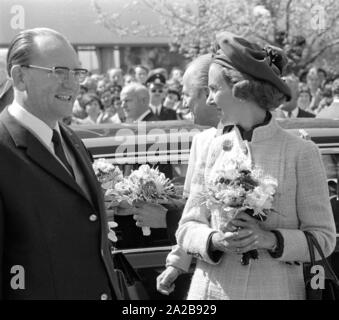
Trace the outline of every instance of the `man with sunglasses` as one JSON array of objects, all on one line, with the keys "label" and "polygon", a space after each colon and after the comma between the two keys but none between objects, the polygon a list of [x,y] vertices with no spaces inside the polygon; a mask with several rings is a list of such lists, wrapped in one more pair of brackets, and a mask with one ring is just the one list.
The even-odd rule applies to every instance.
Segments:
[{"label": "man with sunglasses", "polygon": [[107,236],[108,232],[103,199],[100,188],[93,171],[89,155],[81,141],[72,130],[61,123],[62,119],[71,115],[74,102],[79,91],[80,82],[84,80],[88,71],[81,68],[75,51],[70,43],[60,33],[43,27],[19,32],[11,42],[7,57],[7,72],[13,82],[14,92],[14,102],[0,114],[0,299],[99,299],[103,300],[120,298],[119,292],[114,293],[112,284],[115,280]]},{"label": "man with sunglasses", "polygon": [[149,111],[142,120],[145,121],[156,121],[173,120],[177,120],[177,116],[175,111],[167,108],[162,105],[166,96],[166,87],[165,89],[166,82],[166,78],[160,69],[155,69],[150,71],[146,81],[146,86],[148,87],[150,96],[150,104]]}]

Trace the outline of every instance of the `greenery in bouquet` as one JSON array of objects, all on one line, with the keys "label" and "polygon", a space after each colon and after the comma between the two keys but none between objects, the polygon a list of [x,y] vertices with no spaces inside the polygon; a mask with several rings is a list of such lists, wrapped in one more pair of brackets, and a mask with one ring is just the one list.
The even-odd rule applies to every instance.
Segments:
[{"label": "greenery in bouquet", "polygon": [[[218,171],[207,187],[207,194],[204,198],[204,202],[210,210],[217,209],[230,221],[235,218],[239,212],[244,212],[261,221],[265,221],[268,215],[274,211],[273,206],[273,202],[277,187],[277,180],[270,176],[265,174],[260,168],[251,168],[250,164],[242,161],[241,157],[236,160],[231,160],[226,163],[222,169]],[[247,266],[250,258],[257,259],[259,254],[256,249],[243,254],[241,263]]]}]

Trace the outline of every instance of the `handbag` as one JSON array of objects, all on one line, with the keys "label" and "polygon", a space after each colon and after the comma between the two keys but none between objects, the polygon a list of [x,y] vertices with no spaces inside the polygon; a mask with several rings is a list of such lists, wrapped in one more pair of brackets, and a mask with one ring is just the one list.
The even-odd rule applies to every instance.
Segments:
[{"label": "handbag", "polygon": [[[311,261],[312,262],[304,264],[304,276],[306,292],[306,300],[339,300],[339,281],[329,262],[325,257],[323,252],[318,242],[311,232],[305,231],[305,235],[307,240]],[[312,279],[317,275],[311,272],[312,266],[322,266],[325,272],[324,289],[318,288],[312,288]],[[315,261],[315,253],[314,248],[317,250],[322,260],[318,261]]]},{"label": "handbag", "polygon": [[138,274],[122,252],[116,252],[112,251],[112,257],[114,266],[114,270],[116,274],[117,278],[117,283],[118,289],[121,294],[123,300],[149,300],[149,296]]}]

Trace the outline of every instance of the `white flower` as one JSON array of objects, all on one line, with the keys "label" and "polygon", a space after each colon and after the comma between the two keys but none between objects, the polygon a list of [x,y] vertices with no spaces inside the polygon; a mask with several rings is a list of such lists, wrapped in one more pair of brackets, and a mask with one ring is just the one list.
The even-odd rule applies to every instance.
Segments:
[{"label": "white flower", "polygon": [[261,186],[267,194],[274,195],[276,191],[278,185],[277,180],[271,177],[267,176],[261,181]]},{"label": "white flower", "polygon": [[271,209],[272,205],[273,197],[259,186],[253,189],[253,191],[248,193],[245,200],[244,204],[250,208],[263,210],[264,209]]},{"label": "white flower", "polygon": [[102,188],[107,189],[114,188],[114,185],[118,182],[123,180],[123,175],[120,169],[117,167],[113,165],[105,159],[101,158],[94,161],[93,166],[94,171],[98,179],[102,186]]}]

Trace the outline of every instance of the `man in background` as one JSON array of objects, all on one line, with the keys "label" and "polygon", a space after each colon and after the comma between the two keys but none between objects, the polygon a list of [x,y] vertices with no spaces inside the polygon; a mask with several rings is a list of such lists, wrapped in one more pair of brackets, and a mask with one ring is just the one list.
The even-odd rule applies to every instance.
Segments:
[{"label": "man in background", "polygon": [[145,116],[144,121],[156,121],[173,120],[177,120],[176,111],[167,108],[162,105],[166,96],[166,87],[165,89],[166,82],[166,78],[162,72],[157,69],[155,69],[150,72],[146,81],[146,84],[148,88],[150,97],[149,114]]},{"label": "man in background", "polygon": [[339,79],[337,79],[333,82],[332,87],[333,101],[331,105],[328,107],[326,107],[320,111],[317,115],[317,118],[336,119],[338,119],[339,117]]},{"label": "man in background", "polygon": [[123,88],[120,95],[121,102],[121,106],[123,109],[126,118],[126,122],[130,123],[137,121],[144,121],[145,116],[149,114],[148,105],[149,107],[149,99],[150,101],[149,94],[147,88],[139,83],[131,83]]},{"label": "man in background", "polygon": [[288,75],[288,76],[283,77],[284,80],[290,89],[291,91],[291,100],[286,102],[275,111],[274,112],[277,118],[314,118],[315,116],[314,114],[304,110],[298,107],[297,102],[298,102],[299,88],[299,82],[298,78],[292,75]]}]

